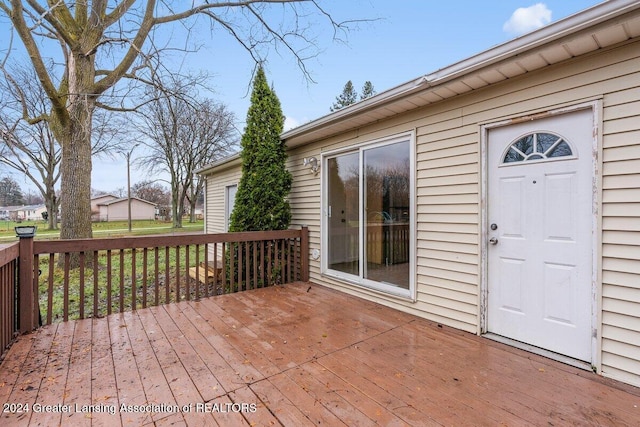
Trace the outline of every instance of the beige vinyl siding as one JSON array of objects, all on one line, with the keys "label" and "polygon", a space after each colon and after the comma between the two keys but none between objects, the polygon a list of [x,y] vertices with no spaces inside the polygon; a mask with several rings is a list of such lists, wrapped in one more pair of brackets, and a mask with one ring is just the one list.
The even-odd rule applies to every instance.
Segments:
[{"label": "beige vinyl siding", "polygon": [[459,111],[433,116],[434,123],[417,128],[417,205],[418,237],[417,248],[418,300],[437,306],[441,322],[451,325],[451,320],[464,320],[463,324],[456,327],[471,332],[476,332],[478,323],[479,261],[478,257],[479,215],[479,179],[478,134],[476,125],[463,126]]},{"label": "beige vinyl siding", "polygon": [[[151,220],[155,219],[155,205],[132,198],[131,201],[131,216],[132,220]],[[128,219],[129,209],[127,200],[120,203],[114,203],[108,207],[108,213],[110,220],[119,220]]]},{"label": "beige vinyl siding", "polygon": [[[320,188],[320,178],[322,170],[315,176],[309,167],[303,165],[303,157],[315,157],[320,161],[321,154],[319,150],[309,150],[305,146],[303,149],[292,151],[288,153],[288,158],[287,167],[292,174],[293,178],[292,187],[289,198],[292,215],[292,227],[309,226],[309,237],[310,249],[320,248],[320,222],[321,218],[320,213],[320,203],[321,199]],[[310,276],[313,280],[318,282],[320,275],[320,268],[319,261],[310,260]]]},{"label": "beige vinyl siding", "polygon": [[602,370],[603,374],[640,386],[640,129],[640,70],[636,70],[636,85],[605,95],[603,114],[603,155],[602,224]]},{"label": "beige vinyl siding", "polygon": [[[128,199],[123,199],[123,200],[113,203],[106,204],[98,206],[99,210],[99,221],[122,221],[128,219],[129,211]],[[131,220],[155,220],[155,205],[132,198],[131,201]]]}]

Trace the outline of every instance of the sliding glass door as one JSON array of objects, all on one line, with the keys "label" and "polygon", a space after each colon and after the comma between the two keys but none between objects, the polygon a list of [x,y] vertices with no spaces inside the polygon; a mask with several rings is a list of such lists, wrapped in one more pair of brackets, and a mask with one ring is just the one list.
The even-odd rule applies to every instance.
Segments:
[{"label": "sliding glass door", "polygon": [[327,169],[329,183],[328,188],[328,249],[329,268],[338,271],[354,275],[359,275],[359,217],[360,213],[359,192],[359,162],[357,152],[331,158],[327,162]]},{"label": "sliding glass door", "polygon": [[407,137],[361,147],[325,158],[325,194],[326,272],[369,287],[409,296],[412,289],[411,270],[412,260],[411,251],[413,210],[411,139]]},{"label": "sliding glass door", "polygon": [[363,151],[364,190],[363,192],[366,216],[363,233],[365,250],[364,278],[409,290],[409,248],[410,238],[409,233],[410,217],[410,158],[409,141],[405,141]]}]

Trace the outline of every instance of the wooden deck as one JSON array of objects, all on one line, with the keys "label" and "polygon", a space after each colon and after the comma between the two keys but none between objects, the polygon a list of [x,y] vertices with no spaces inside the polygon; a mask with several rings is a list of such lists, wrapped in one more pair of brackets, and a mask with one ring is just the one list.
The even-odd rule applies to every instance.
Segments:
[{"label": "wooden deck", "polygon": [[3,406],[0,426],[104,425],[277,426],[362,426],[559,425],[640,426],[640,390],[499,343],[445,327],[313,284],[299,283],[144,309],[108,317],[53,324],[17,340],[0,367],[0,402]]}]

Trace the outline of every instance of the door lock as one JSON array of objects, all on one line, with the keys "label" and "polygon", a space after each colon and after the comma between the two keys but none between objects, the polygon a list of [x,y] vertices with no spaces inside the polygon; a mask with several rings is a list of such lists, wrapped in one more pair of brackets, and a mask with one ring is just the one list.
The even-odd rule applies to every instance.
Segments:
[{"label": "door lock", "polygon": [[489,241],[490,244],[495,245],[498,243],[498,239],[496,237],[492,237]]}]

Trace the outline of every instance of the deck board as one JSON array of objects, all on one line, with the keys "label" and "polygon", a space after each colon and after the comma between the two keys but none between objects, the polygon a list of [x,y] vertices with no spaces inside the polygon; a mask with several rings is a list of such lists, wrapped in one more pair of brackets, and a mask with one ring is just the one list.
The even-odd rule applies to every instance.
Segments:
[{"label": "deck board", "polygon": [[[92,402],[91,390],[92,378],[92,365],[91,361],[92,347],[92,319],[85,319],[74,322],[75,326],[68,365],[69,371],[67,377],[66,387],[64,393],[64,404],[75,407],[76,405],[80,407],[90,406]],[[71,412],[62,414],[62,421],[77,426],[91,426],[91,412],[81,413],[73,411]],[[48,394],[48,392],[43,386],[42,390]],[[61,324],[57,330],[65,326]],[[45,425],[54,425],[52,424],[42,424]]]},{"label": "deck board", "polygon": [[[386,426],[511,425],[598,425],[640,426],[640,389],[597,376],[598,375],[480,337],[433,323],[398,311],[313,284],[301,283],[183,302],[99,318],[50,325],[18,339],[0,365],[0,403],[30,404],[30,412],[0,414],[1,426],[55,425],[130,426],[229,426],[382,425]],[[33,410],[33,404],[70,405],[71,413]],[[114,408],[114,415],[104,411],[78,412],[75,405]],[[146,408],[141,412],[120,412],[120,404]]]},{"label": "deck board", "polygon": [[[41,387],[37,400],[44,405],[54,405],[60,403],[60,396],[66,396],[66,385],[68,381],[69,370],[72,351],[75,328],[76,324],[73,322],[66,322],[58,325],[54,339],[51,343],[51,347],[48,353],[47,365],[44,371],[43,378],[45,386]],[[31,422],[35,425],[58,425],[65,414],[53,411],[49,412],[32,413]]]},{"label": "deck board", "polygon": [[[158,328],[153,327],[145,330],[142,324],[142,318],[151,318],[153,323],[153,317],[150,310],[138,311],[138,316],[130,315],[121,317],[128,327],[132,352],[134,356],[139,374],[140,380],[140,385],[143,389],[146,397],[146,402],[157,404],[164,403],[170,405],[175,405],[176,401],[168,384],[163,370],[151,344],[151,337],[155,337],[160,332]],[[169,416],[165,413],[160,413],[152,412],[149,419],[145,422],[158,421]],[[182,419],[182,415],[179,415],[178,419]]]},{"label": "deck board", "polygon": [[[91,400],[93,404],[102,408],[108,408],[118,404],[117,396],[118,398],[117,386],[115,378],[115,368],[113,358],[110,350],[111,342],[108,323],[102,319],[93,319],[92,326],[92,344],[91,377]],[[94,411],[91,415],[92,425],[108,427],[112,425],[115,415],[102,411]]]},{"label": "deck board", "polygon": [[[55,338],[58,325],[52,325],[48,328],[44,328],[25,338],[34,340],[29,352],[20,367],[20,373],[17,379],[7,402],[23,405],[32,405],[38,401],[40,389],[46,390],[42,383],[46,378],[46,368],[50,355],[54,355],[58,350],[55,349]],[[20,424],[24,423],[28,423],[34,412],[22,412],[15,415]],[[56,404],[62,403],[64,394],[60,396],[48,396],[48,400],[55,400]],[[0,375],[1,379],[5,375]]]},{"label": "deck board", "polygon": [[[107,317],[111,342],[111,349],[115,371],[115,377],[118,395],[118,405],[141,405],[148,402],[139,372],[143,369],[136,361],[134,354],[134,349],[131,343],[130,335],[134,342],[144,341],[144,337],[140,337],[141,331],[133,326],[133,321],[126,321],[136,316],[131,313],[120,313]],[[144,425],[151,422],[151,414],[139,412],[122,412],[118,409],[114,418],[114,424],[117,425],[118,416],[123,425]],[[151,348],[148,353],[141,356],[149,358],[156,358]],[[155,376],[152,381],[162,384],[164,377]]]},{"label": "deck board", "polygon": [[1,365],[2,369],[2,377],[0,377],[0,402],[5,402],[9,401],[9,397],[12,392],[14,387],[17,382],[22,370],[22,366],[34,343],[36,334],[23,335],[18,341],[14,343],[5,356],[5,358]]},{"label": "deck board", "polygon": [[174,348],[179,348],[182,352],[179,356],[183,364],[187,364],[193,368],[189,370],[189,375],[193,380],[196,387],[200,395],[204,401],[209,401],[225,394],[222,385],[215,375],[217,358],[209,356],[216,353],[215,349],[210,345],[193,325],[188,318],[177,305],[172,304],[163,307],[167,315],[176,323],[176,327],[173,333],[174,338],[168,335]]}]

